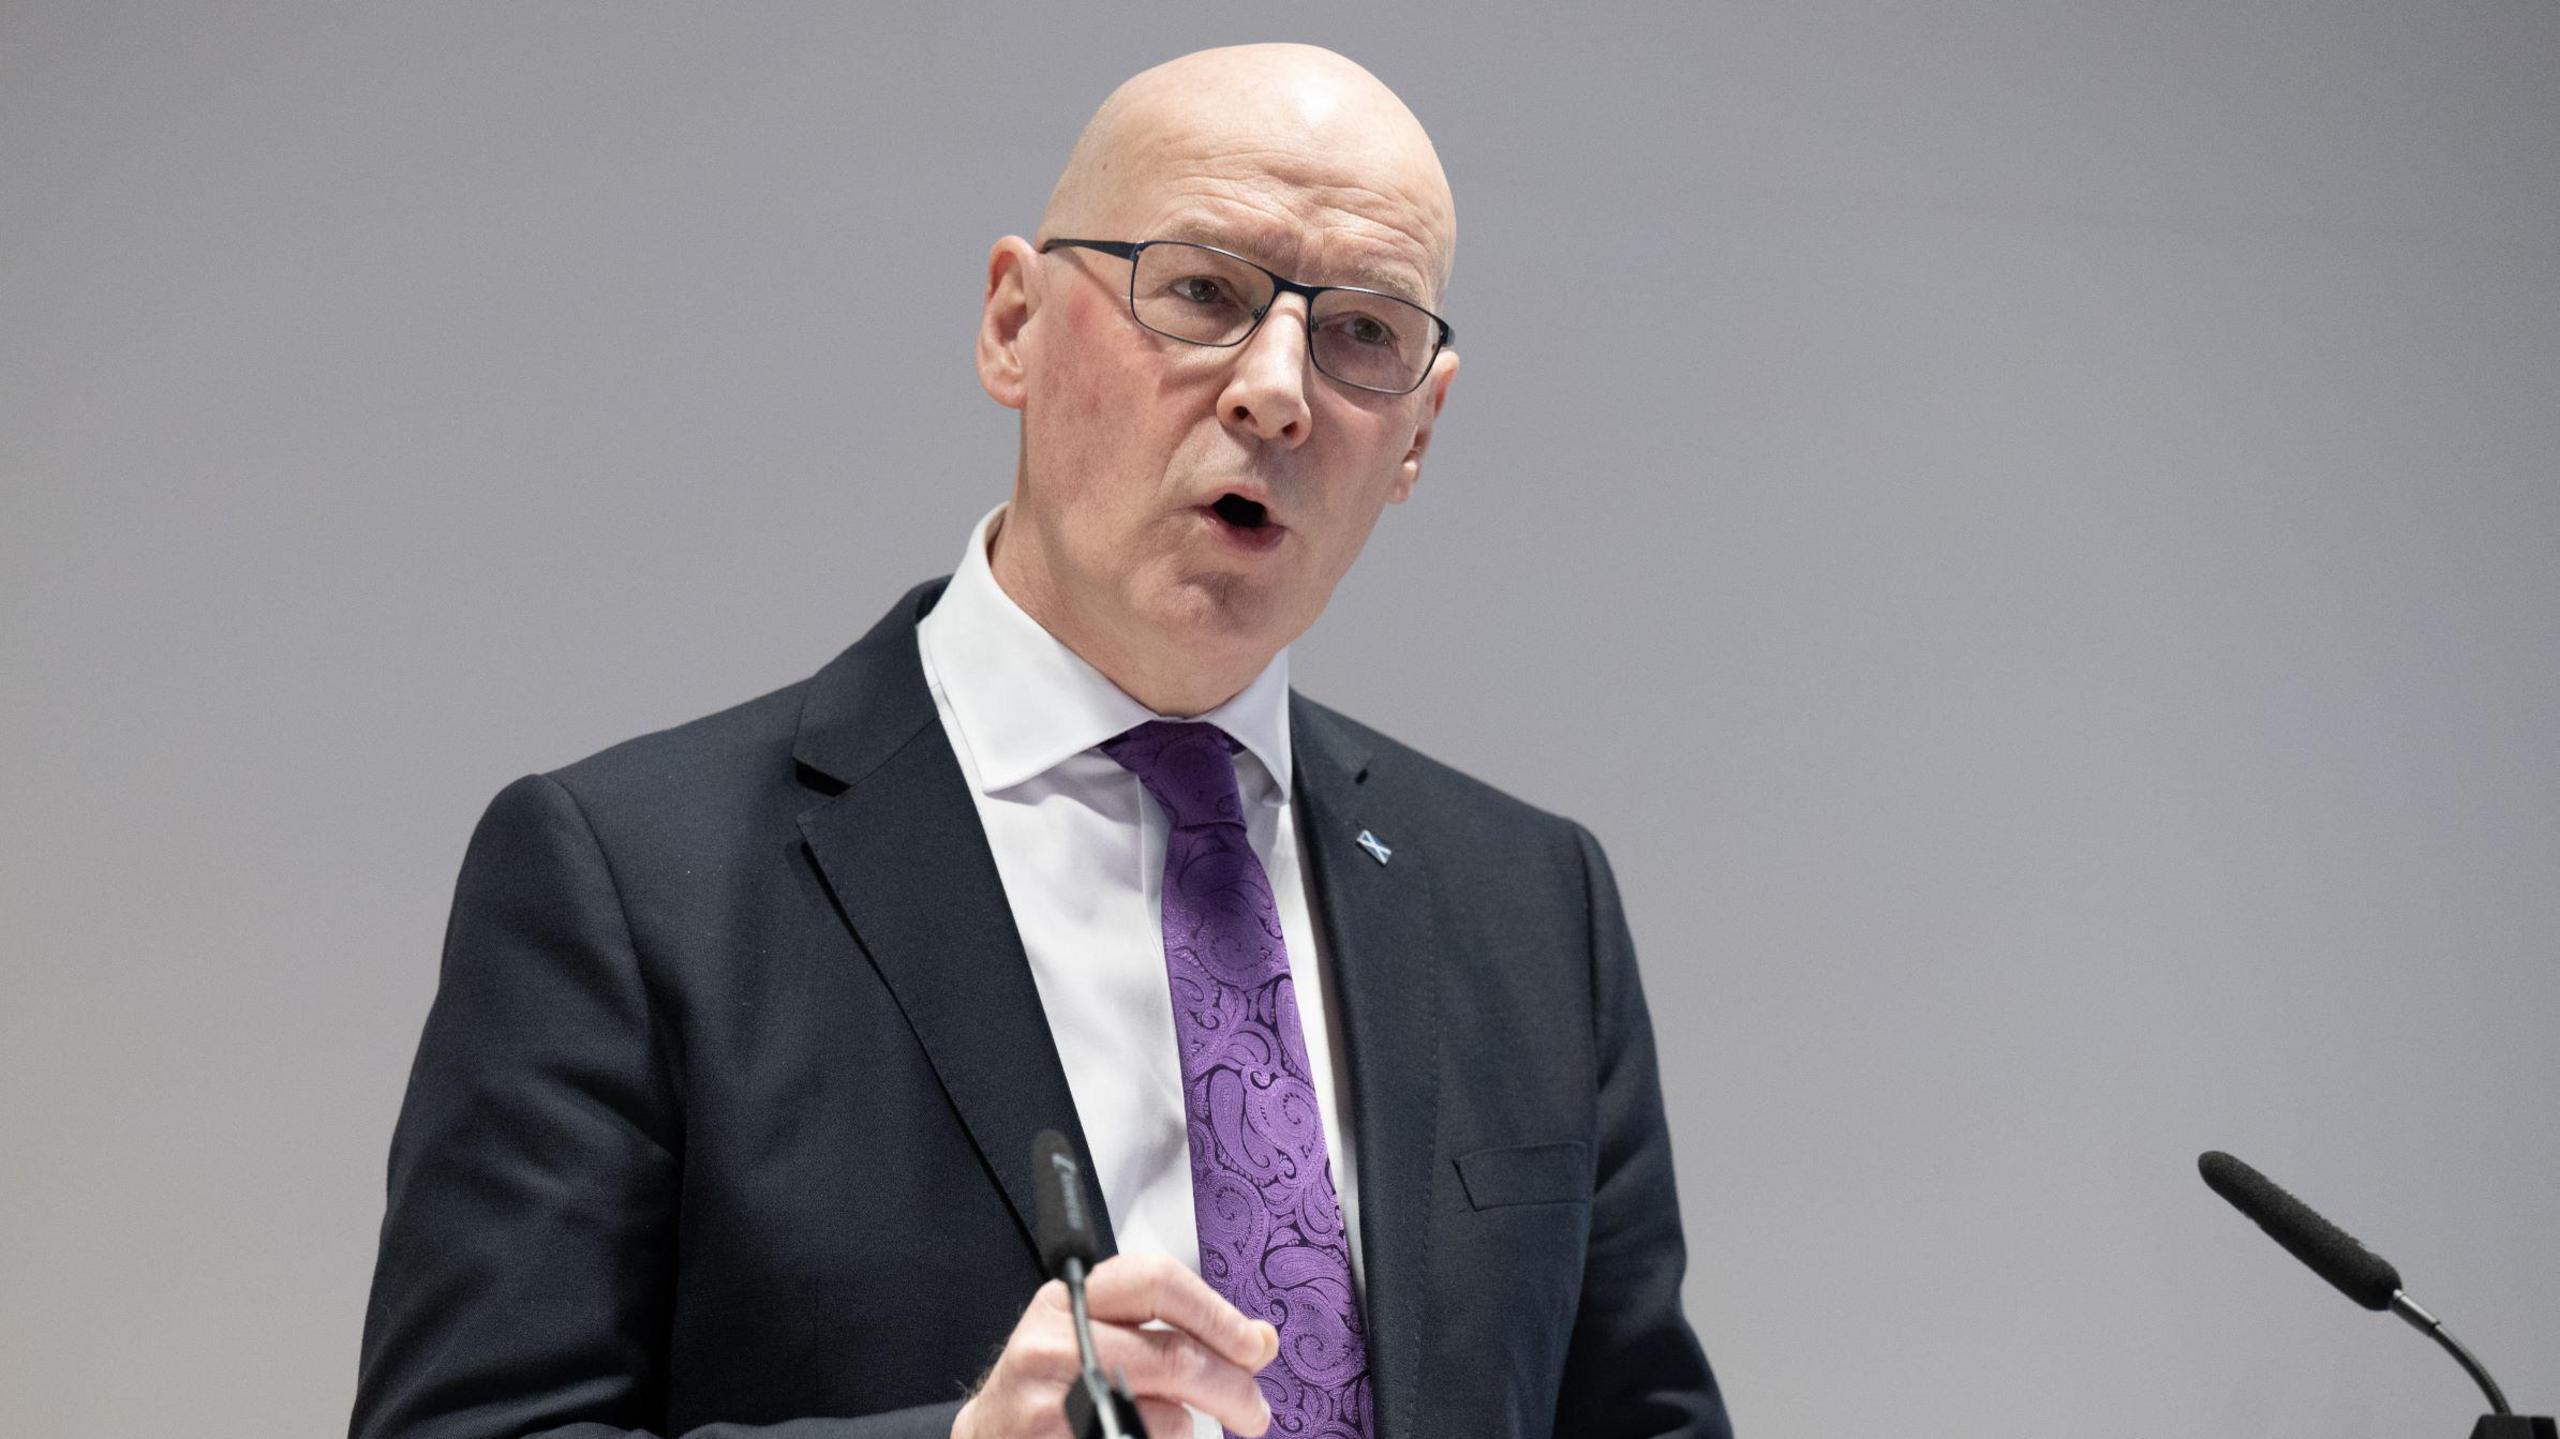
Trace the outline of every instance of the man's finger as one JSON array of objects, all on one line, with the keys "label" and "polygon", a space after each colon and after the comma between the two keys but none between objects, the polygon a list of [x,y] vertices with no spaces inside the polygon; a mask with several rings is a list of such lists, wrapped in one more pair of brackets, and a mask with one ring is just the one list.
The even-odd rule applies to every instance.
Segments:
[{"label": "man's finger", "polygon": [[1187,1439],[1194,1432],[1189,1412],[1180,1403],[1156,1399],[1139,1399],[1137,1404],[1149,1439]]},{"label": "man's finger", "polygon": [[1182,1263],[1164,1255],[1118,1255],[1095,1267],[1087,1281],[1088,1308],[1093,1317],[1132,1326],[1160,1320],[1194,1337],[1222,1357],[1250,1373],[1267,1365],[1278,1353],[1278,1333],[1269,1323],[1245,1316]]},{"label": "man's finger", "polygon": [[1105,1373],[1124,1378],[1133,1396],[1179,1400],[1214,1417],[1227,1429],[1241,1435],[1261,1434],[1271,1422],[1271,1410],[1249,1370],[1231,1362],[1184,1332],[1165,1329],[1134,1329],[1115,1324],[1098,1324],[1093,1328],[1097,1360]]}]

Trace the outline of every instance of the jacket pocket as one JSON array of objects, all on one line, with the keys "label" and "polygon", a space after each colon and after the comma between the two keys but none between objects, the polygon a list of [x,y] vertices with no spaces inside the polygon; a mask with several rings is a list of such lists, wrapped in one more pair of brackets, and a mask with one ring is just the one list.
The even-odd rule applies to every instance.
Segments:
[{"label": "jacket pocket", "polygon": [[1459,1156],[1455,1163],[1471,1206],[1478,1210],[1517,1205],[1587,1201],[1591,1177],[1586,1145],[1579,1139],[1555,1142],[1487,1148]]}]

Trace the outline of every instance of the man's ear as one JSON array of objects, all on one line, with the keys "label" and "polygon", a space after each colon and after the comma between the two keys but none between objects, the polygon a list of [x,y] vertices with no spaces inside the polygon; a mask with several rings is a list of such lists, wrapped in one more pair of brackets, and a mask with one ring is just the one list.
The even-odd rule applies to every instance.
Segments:
[{"label": "man's ear", "polygon": [[1027,394],[1025,361],[1021,351],[1023,332],[1037,306],[1031,271],[1037,253],[1020,236],[1005,236],[991,248],[975,356],[976,366],[983,387],[998,403],[1019,411],[1025,406]]},{"label": "man's ear", "polygon": [[1459,368],[1459,357],[1455,351],[1444,349],[1437,357],[1420,390],[1423,399],[1410,447],[1400,462],[1395,484],[1388,498],[1391,503],[1401,503],[1409,497],[1418,481],[1422,459],[1429,445],[1436,420],[1445,404],[1449,388]]}]

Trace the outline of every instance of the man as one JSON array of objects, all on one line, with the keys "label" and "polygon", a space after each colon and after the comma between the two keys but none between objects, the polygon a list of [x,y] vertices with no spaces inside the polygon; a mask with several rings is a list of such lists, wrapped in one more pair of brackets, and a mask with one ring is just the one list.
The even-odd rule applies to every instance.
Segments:
[{"label": "man", "polygon": [[1447,184],[1419,123],[1365,70],[1307,46],[1250,46],[1170,61],[1115,91],[1077,143],[1034,241],[1008,236],[992,251],[976,361],[988,393],[1022,415],[1014,494],[979,524],[952,579],[921,586],[813,680],[502,791],[473,839],[399,1132],[353,1427],[356,1435],[680,1434],[840,1439],[1060,1435],[1074,1341],[1029,1239],[1032,1135],[1060,1128],[1097,1179],[1116,1255],[1091,1275],[1097,1344],[1139,1397],[1151,1435],[1726,1435],[1717,1387],[1678,1306],[1683,1253],[1649,1027],[1613,882],[1592,838],[1289,692],[1284,647],[1312,623],[1387,504],[1409,496],[1458,363],[1439,309],[1455,236]]}]

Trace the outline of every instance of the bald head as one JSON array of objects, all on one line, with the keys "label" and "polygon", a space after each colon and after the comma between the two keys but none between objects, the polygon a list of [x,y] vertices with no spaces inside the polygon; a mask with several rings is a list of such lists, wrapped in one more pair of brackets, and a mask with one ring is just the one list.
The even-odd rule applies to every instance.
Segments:
[{"label": "bald head", "polygon": [[1436,304],[1446,286],[1454,252],[1456,217],[1447,182],[1427,133],[1400,99],[1365,68],[1327,49],[1299,44],[1256,44],[1201,51],[1166,62],[1132,77],[1108,97],[1081,133],[1042,217],[1041,237],[1145,239],[1166,222],[1194,231],[1231,227],[1234,240],[1263,241],[1276,268],[1301,263],[1289,234],[1332,226],[1351,232],[1339,251],[1305,258],[1348,261],[1360,274],[1296,276],[1313,282],[1362,283],[1380,279],[1399,262],[1413,272],[1424,303]]}]

